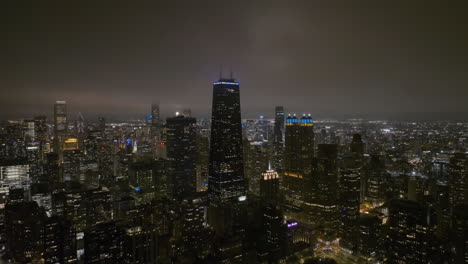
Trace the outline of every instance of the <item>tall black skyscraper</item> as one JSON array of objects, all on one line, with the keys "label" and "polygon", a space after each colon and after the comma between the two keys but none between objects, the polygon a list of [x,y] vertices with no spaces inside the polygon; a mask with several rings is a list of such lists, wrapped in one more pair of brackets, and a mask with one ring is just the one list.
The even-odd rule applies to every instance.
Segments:
[{"label": "tall black skyscraper", "polygon": [[211,127],[211,138],[209,164],[209,180],[208,193],[210,206],[208,213],[208,223],[219,233],[231,232],[231,228],[235,221],[233,215],[238,204],[246,199],[246,189],[244,175],[244,167],[242,137],[239,84],[232,79],[222,79],[214,83],[213,90],[212,120]]},{"label": "tall black skyscraper", "polygon": [[213,90],[212,120],[211,129],[211,138],[209,168],[209,199],[212,201],[226,201],[235,200],[245,195],[246,190],[245,186],[241,120],[239,84],[232,79],[222,79],[214,83]]}]

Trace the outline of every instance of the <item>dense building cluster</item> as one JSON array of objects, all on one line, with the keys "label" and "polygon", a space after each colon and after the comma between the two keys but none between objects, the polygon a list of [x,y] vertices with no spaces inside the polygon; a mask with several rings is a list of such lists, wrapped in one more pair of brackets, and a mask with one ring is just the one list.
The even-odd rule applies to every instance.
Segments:
[{"label": "dense building cluster", "polygon": [[102,117],[90,123],[79,113],[72,119],[65,101],[57,101],[53,108],[53,120],[41,115],[30,119],[2,121],[0,125],[0,248],[3,259],[18,263],[468,263],[468,123],[445,122],[401,122],[356,120],[313,120],[310,114],[285,114],[285,108],[278,105],[270,115],[275,118],[241,119],[241,111],[239,83],[232,79],[221,79],[213,84],[212,120],[195,119],[187,108],[166,119],[161,118],[159,104],[152,104],[150,114],[143,119],[123,122],[109,121]]}]

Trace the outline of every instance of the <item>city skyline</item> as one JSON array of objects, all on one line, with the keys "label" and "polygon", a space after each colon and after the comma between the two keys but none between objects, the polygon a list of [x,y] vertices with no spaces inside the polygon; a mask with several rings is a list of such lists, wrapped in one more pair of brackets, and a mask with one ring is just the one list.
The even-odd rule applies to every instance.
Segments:
[{"label": "city skyline", "polygon": [[468,96],[468,40],[466,11],[455,3],[429,3],[425,1],[278,1],[137,1],[51,2],[45,1],[7,1],[0,12],[6,39],[0,45],[5,54],[0,63],[0,263],[22,263],[235,264],[468,264],[468,105],[465,101]]},{"label": "city skyline", "polygon": [[196,4],[146,3],[130,6],[113,2],[112,6],[101,4],[75,6],[70,3],[30,5],[11,3],[6,4],[5,29],[7,41],[3,43],[6,54],[0,65],[2,70],[2,90],[7,96],[2,96],[0,103],[0,118],[21,118],[30,116],[34,113],[51,115],[49,103],[65,99],[70,105],[69,113],[82,112],[85,117],[137,117],[148,112],[146,106],[154,101],[163,102],[164,115],[189,106],[197,116],[209,118],[210,92],[210,81],[218,77],[221,64],[225,77],[233,70],[235,78],[243,83],[244,91],[241,98],[244,116],[249,118],[267,113],[272,105],[282,105],[294,112],[308,111],[321,118],[346,118],[350,117],[404,119],[467,119],[468,107],[463,101],[467,96],[466,61],[468,40],[464,31],[466,17],[454,2],[444,6],[428,3],[422,5],[397,1],[386,5],[364,1],[354,4],[299,2],[294,5],[273,1],[239,5],[229,2],[207,1],[205,6]]}]

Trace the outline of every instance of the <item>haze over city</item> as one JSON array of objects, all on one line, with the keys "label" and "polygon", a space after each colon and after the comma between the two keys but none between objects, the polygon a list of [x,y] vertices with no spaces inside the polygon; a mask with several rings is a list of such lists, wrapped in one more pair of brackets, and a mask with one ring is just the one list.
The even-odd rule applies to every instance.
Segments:
[{"label": "haze over city", "polygon": [[272,104],[284,104],[291,112],[313,111],[315,117],[345,118],[349,117],[431,119],[463,119],[467,117],[468,81],[466,77],[468,53],[467,18],[463,2],[394,1],[386,3],[371,1],[297,1],[293,3],[282,1],[143,1],[133,5],[123,1],[87,1],[78,3],[47,1],[7,1],[2,8],[3,55],[0,64],[1,88],[0,117],[27,117],[35,113],[50,114],[50,103],[59,100],[69,101],[69,112],[81,112],[90,119],[102,115],[115,118],[124,117],[139,117],[149,112],[145,105],[157,100],[164,106],[163,115],[168,115],[183,106],[189,107],[200,116],[209,117],[211,81],[218,78],[221,65],[225,76],[229,77],[231,69],[243,88],[241,94],[244,117],[254,117],[266,113]]}]

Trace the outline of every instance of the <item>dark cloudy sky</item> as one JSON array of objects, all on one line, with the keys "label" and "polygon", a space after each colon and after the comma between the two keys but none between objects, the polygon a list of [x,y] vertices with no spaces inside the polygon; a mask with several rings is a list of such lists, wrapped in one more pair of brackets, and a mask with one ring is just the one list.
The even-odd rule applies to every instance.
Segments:
[{"label": "dark cloudy sky", "polygon": [[179,1],[100,1],[4,1],[0,9],[1,25],[0,90],[0,117],[18,117],[52,113],[52,105],[55,100],[67,100],[70,112],[81,111],[84,115],[123,116],[146,114],[152,101],[160,101],[163,112],[168,113],[184,107],[191,107],[196,116],[208,117],[211,102],[212,82],[217,80],[221,63],[227,76],[231,66],[241,86],[241,100],[244,116],[251,117],[261,114],[271,116],[275,105],[284,105],[288,112],[311,112],[316,117],[364,116],[379,117],[403,117],[415,114],[419,116],[468,117],[468,10],[461,1],[254,1],[207,1],[201,0]]}]

